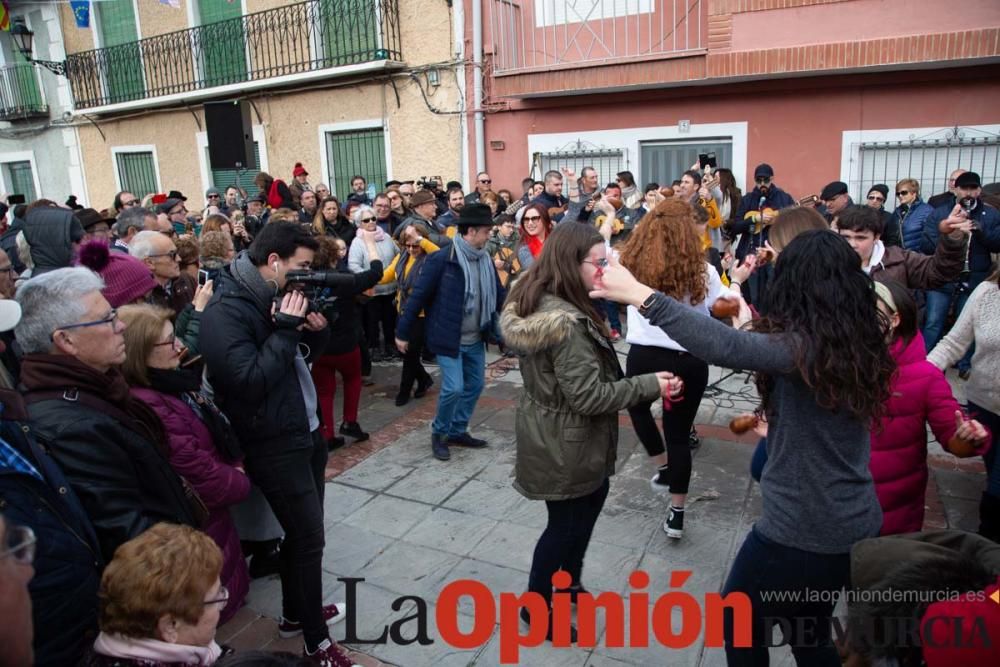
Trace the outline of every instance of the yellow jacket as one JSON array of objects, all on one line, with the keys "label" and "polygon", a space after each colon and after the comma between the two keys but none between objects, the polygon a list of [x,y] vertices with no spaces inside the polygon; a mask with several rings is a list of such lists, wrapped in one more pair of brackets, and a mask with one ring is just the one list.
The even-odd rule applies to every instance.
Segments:
[{"label": "yellow jacket", "polygon": [[[409,276],[408,275],[413,263],[409,261],[410,257],[409,252],[404,251],[396,255],[388,267],[385,268],[379,284],[385,284],[396,282],[398,278],[398,264],[402,259],[404,262],[403,277]],[[421,238],[420,245],[423,251],[427,254],[431,254],[438,251],[441,248],[426,238]],[[397,310],[401,310],[403,288],[400,285],[396,300]],[[423,311],[419,314],[423,317]]]}]

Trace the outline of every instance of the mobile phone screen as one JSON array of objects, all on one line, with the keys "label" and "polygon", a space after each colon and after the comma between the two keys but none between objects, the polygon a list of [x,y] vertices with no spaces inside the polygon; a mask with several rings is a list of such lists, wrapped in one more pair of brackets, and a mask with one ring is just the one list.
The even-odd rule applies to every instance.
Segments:
[{"label": "mobile phone screen", "polygon": [[198,270],[198,285],[204,285],[209,279],[209,275],[208,271],[204,270]]}]

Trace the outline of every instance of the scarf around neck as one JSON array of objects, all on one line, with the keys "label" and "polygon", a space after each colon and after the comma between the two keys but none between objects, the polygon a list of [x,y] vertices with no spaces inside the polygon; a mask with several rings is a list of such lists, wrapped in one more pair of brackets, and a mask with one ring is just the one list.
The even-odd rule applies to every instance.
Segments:
[{"label": "scarf around neck", "polygon": [[272,299],[276,292],[276,288],[264,280],[259,271],[250,258],[247,251],[241,251],[230,265],[230,271],[236,281],[248,291],[264,312],[270,313]]},{"label": "scarf around neck", "polygon": [[[476,292],[478,291],[480,307],[479,322],[481,330],[489,327],[496,308],[496,302],[495,275],[493,266],[488,253],[483,249],[477,249],[468,244],[461,235],[456,235],[453,241],[455,248],[455,256],[465,276],[465,292],[463,308],[463,314],[471,314],[475,303]],[[476,262],[478,270],[473,276],[471,262]]]},{"label": "scarf around neck", "polygon": [[221,648],[214,640],[207,646],[193,646],[171,643],[151,638],[135,638],[101,632],[94,643],[94,652],[104,656],[157,663],[203,666],[213,665],[223,653]]}]

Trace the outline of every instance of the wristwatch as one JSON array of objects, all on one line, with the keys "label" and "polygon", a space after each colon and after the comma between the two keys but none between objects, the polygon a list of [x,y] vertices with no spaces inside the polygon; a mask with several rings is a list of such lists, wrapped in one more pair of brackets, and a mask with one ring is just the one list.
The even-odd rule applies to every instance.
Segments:
[{"label": "wristwatch", "polygon": [[652,307],[656,300],[657,292],[653,291],[639,307],[638,306],[638,311],[641,316],[646,317],[648,310]]}]

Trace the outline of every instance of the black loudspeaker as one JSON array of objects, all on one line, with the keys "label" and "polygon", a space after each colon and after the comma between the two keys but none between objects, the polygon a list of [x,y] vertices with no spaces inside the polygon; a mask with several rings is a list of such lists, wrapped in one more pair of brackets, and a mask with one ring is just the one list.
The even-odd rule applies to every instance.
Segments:
[{"label": "black loudspeaker", "polygon": [[206,102],[204,105],[210,164],[212,169],[232,169],[241,168],[251,170],[257,170],[255,156],[249,102],[244,101]]}]

